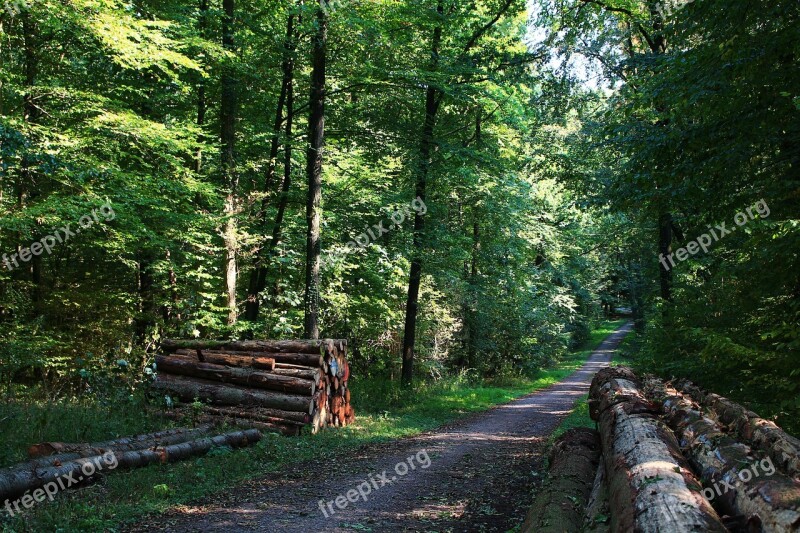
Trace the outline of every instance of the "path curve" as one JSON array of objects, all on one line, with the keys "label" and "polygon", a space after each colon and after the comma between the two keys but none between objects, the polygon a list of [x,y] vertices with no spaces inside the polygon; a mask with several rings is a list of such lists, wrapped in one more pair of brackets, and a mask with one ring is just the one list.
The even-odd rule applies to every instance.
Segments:
[{"label": "path curve", "polygon": [[587,393],[593,375],[608,364],[613,353],[633,325],[629,323],[606,338],[581,368],[564,380],[550,387],[428,433],[387,443],[368,445],[335,464],[326,463],[253,481],[228,496],[228,501],[181,508],[137,526],[131,531],[238,532],[265,531],[307,532],[320,531],[350,532],[355,531],[506,531],[522,520],[541,467],[543,442],[572,409],[576,401]]}]

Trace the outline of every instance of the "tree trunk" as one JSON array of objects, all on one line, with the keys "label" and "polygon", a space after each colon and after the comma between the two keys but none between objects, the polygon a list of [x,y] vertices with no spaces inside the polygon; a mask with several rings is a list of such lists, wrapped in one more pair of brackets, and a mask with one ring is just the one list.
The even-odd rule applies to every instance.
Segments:
[{"label": "tree trunk", "polygon": [[755,455],[749,446],[738,442],[725,432],[721,426],[701,413],[697,405],[688,400],[676,390],[667,386],[660,380],[650,378],[646,382],[647,393],[660,406],[678,436],[691,461],[702,474],[706,497],[722,512],[731,516],[742,515],[749,530],[770,531],[794,531],[800,524],[800,482],[775,471],[774,465],[766,464]]},{"label": "tree trunk", "polygon": [[[197,125],[202,129],[205,124],[205,118],[207,105],[206,100],[206,85],[204,76],[200,76],[198,85],[197,106]],[[200,0],[199,5],[198,26],[200,37],[204,40],[208,38],[208,13],[209,9],[208,0]],[[201,133],[198,137],[193,169],[195,173],[200,174],[202,167],[202,149],[204,141],[204,137]]]},{"label": "tree trunk", "polygon": [[198,350],[178,350],[176,355],[185,356],[192,356],[194,361],[200,361],[213,364],[237,367],[246,368],[252,368],[273,371],[275,364],[275,359],[270,357],[259,357],[234,355],[226,353],[201,351],[198,356]]},{"label": "tree trunk", "polygon": [[319,4],[316,14],[316,32],[313,43],[309,129],[309,141],[307,153],[307,167],[306,171],[308,187],[306,211],[307,228],[304,332],[306,337],[314,339],[319,338],[319,276],[321,247],[320,236],[320,215],[322,166],[324,139],[324,112],[327,40],[327,0],[318,0]]},{"label": "tree trunk", "polygon": [[[423,214],[415,210],[412,256],[407,297],[402,354],[402,381],[405,386],[410,386],[413,380],[413,368],[419,295],[422,273],[422,261],[424,222]],[[415,189],[416,197],[424,202],[426,198],[427,179],[432,162],[432,152],[434,148],[434,131],[438,109],[441,101],[439,92],[434,86],[429,84],[426,90],[425,114],[420,147],[420,157]],[[431,71],[437,71],[442,37],[441,21],[435,28],[433,34],[431,60]],[[443,1],[437,2],[437,15],[442,18],[444,12]]]},{"label": "tree trunk", "polygon": [[668,212],[659,216],[659,259],[664,258],[664,261],[660,261],[660,294],[662,299],[666,302],[672,301],[672,266],[667,258],[671,253],[671,247],[673,238],[672,231],[672,216]]},{"label": "tree trunk", "polygon": [[188,357],[172,355],[168,357],[156,356],[156,363],[158,370],[175,375],[196,377],[228,383],[232,383],[256,388],[310,396],[314,394],[316,386],[314,381],[286,376],[274,375],[243,368],[234,368],[211,363],[200,362]]},{"label": "tree trunk", "polygon": [[[223,239],[225,247],[225,278],[226,304],[228,311],[227,323],[232,326],[237,320],[237,300],[236,289],[238,272],[237,265],[238,230],[236,220],[238,179],[235,156],[235,139],[237,98],[233,67],[227,64],[223,69],[221,81],[222,88],[221,99],[221,165],[223,181],[228,189],[228,194],[225,200],[225,224],[223,230]],[[235,0],[223,0],[222,33],[222,43],[225,50],[231,53],[235,51],[234,28]]]},{"label": "tree trunk", "polygon": [[315,354],[328,353],[335,355],[346,350],[346,344],[345,340],[321,339],[276,341],[272,340],[244,341],[187,340],[164,339],[161,344],[162,348],[166,350],[179,349],[191,349],[226,350],[255,352],[298,353]]},{"label": "tree trunk", "polygon": [[[247,446],[261,440],[261,433],[257,430],[248,430],[235,432],[209,438],[204,438],[157,448],[115,453],[113,460],[104,455],[84,458],[55,467],[16,471],[12,474],[0,477],[0,501],[17,497],[28,491],[43,487],[51,482],[55,485],[60,477],[63,484],[73,479],[77,482],[84,482],[102,472],[108,472],[115,468],[127,469],[141,467],[151,464],[173,462],[206,453],[213,448],[222,446],[239,447]],[[96,472],[92,475],[86,475],[87,471]]]},{"label": "tree trunk", "polygon": [[597,432],[587,428],[575,428],[567,431],[556,441],[550,455],[550,467],[547,482],[538,492],[534,501],[521,528],[521,533],[561,533],[565,531],[580,532],[584,521],[584,510],[588,501],[600,460],[600,444]]},{"label": "tree trunk", "polygon": [[82,454],[75,458],[101,455],[110,449],[117,451],[124,451],[169,445],[183,442],[197,438],[207,433],[210,428],[209,426],[198,428],[180,428],[106,441],[90,443],[74,443],[48,442],[31,445],[28,449],[28,456],[33,459],[47,456],[49,461],[59,460],[64,463],[64,454]]},{"label": "tree trunk", "polygon": [[790,476],[800,477],[800,439],[788,434],[773,422],[762,418],[758,415],[739,404],[717,394],[707,393],[690,382],[683,380],[677,383],[677,388],[708,409],[712,418],[729,427],[742,439],[770,456],[778,467]]},{"label": "tree trunk", "polygon": [[[36,23],[27,8],[22,16],[23,40],[25,63],[25,84],[26,91],[24,95],[23,116],[24,122],[31,124],[36,123],[41,116],[41,112],[34,100],[33,91],[37,80],[39,61],[36,42],[38,30]],[[42,255],[32,255],[30,268],[32,287],[31,297],[33,306],[33,314],[34,318],[41,316],[43,309],[44,290],[42,278]],[[36,178],[31,166],[26,153],[22,162],[22,181],[19,188],[19,196],[22,204],[41,194],[36,185]],[[41,226],[41,222],[36,221],[37,226]]]},{"label": "tree trunk", "polygon": [[[263,221],[262,227],[266,230],[266,221],[267,195],[271,190],[276,172],[282,126],[285,119],[286,125],[284,143],[288,148],[291,142],[293,102],[293,81],[295,41],[294,14],[289,14],[284,45],[284,56],[282,64],[283,77],[273,129],[273,137],[270,148],[269,160],[264,188],[265,197],[262,203],[259,217]],[[280,189],[280,199],[273,230],[272,240],[259,247],[254,268],[251,273],[245,312],[245,319],[249,321],[258,320],[260,294],[265,288],[267,270],[272,252],[277,244],[287,201],[287,192],[290,185],[291,155],[284,157],[284,175]],[[284,120],[284,107],[288,114]]]},{"label": "tree trunk", "polygon": [[234,417],[269,422],[283,421],[279,423],[302,425],[311,422],[311,416],[307,413],[303,413],[273,409],[259,408],[253,408],[247,409],[239,408],[215,407],[205,406],[204,411],[214,415]]},{"label": "tree trunk", "polygon": [[295,395],[259,390],[258,391],[234,385],[223,385],[218,383],[197,378],[186,378],[162,373],[153,384],[153,389],[173,393],[185,402],[192,402],[198,399],[216,404],[266,407],[312,414],[313,401],[310,397],[303,395]]},{"label": "tree trunk", "polygon": [[727,531],[714,510],[701,494],[702,487],[682,455],[674,434],[657,416],[657,408],[644,397],[639,383],[630,370],[618,367],[601,370],[594,378],[590,391],[592,418],[597,421],[603,445],[605,467],[609,485],[612,531],[652,533],[723,532]]}]

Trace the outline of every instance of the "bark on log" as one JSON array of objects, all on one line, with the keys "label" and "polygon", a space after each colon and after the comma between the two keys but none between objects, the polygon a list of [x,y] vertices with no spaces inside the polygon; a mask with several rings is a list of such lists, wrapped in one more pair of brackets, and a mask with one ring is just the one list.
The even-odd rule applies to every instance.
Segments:
[{"label": "bark on log", "polygon": [[[100,455],[112,448],[116,451],[136,450],[146,448],[174,444],[195,439],[209,431],[210,427],[206,426],[197,428],[177,428],[151,433],[105,441],[90,443],[75,443],[47,442],[35,444],[28,448],[28,456],[32,459],[49,456],[71,454],[83,454],[76,458]],[[56,457],[52,460],[60,460],[64,463],[65,457]]]},{"label": "bark on log", "polygon": [[171,374],[196,377],[228,383],[232,383],[244,386],[310,396],[314,394],[316,386],[313,381],[287,376],[275,375],[243,368],[233,368],[215,364],[198,362],[189,357],[179,356],[156,356],[156,365],[159,371]]},{"label": "bark on log", "polygon": [[639,380],[627,369],[610,368],[602,370],[595,376],[590,390],[593,418],[598,421],[603,446],[605,467],[609,486],[612,531],[622,533],[634,532],[653,533],[723,532],[727,531],[714,510],[701,494],[702,487],[682,455],[674,434],[657,416],[657,408],[646,400],[636,385]]},{"label": "bark on log", "polygon": [[[190,356],[195,355],[200,359],[207,362],[217,362],[211,359],[216,359],[222,361],[229,359],[237,361],[241,359],[262,359],[273,360],[274,362],[270,370],[274,368],[275,364],[290,365],[301,368],[320,368],[321,361],[323,356],[317,354],[301,353],[276,353],[270,352],[248,351],[199,349],[195,350],[184,349],[175,350],[180,355]],[[235,366],[245,366],[242,363]]]},{"label": "bark on log", "polygon": [[711,393],[707,393],[689,381],[681,380],[676,383],[677,388],[699,403],[708,410],[711,418],[715,419],[732,430],[742,439],[768,454],[779,468],[788,475],[793,477],[800,476],[800,440],[788,434],[777,425],[727,398]]},{"label": "bark on log", "polygon": [[295,413],[302,414],[307,420],[300,421],[281,417],[271,416],[248,410],[225,408],[217,408],[208,406],[203,409],[203,412],[213,416],[222,417],[239,420],[246,420],[287,426],[302,427],[310,420],[310,415],[305,413]]},{"label": "bark on log", "polygon": [[52,483],[53,495],[61,489],[58,479],[65,488],[82,483],[98,474],[111,471],[117,468],[134,468],[156,463],[166,463],[204,454],[214,447],[225,446],[238,447],[247,446],[260,440],[261,434],[257,429],[230,433],[214,437],[198,439],[153,449],[139,450],[82,458],[59,466],[17,471],[13,474],[0,477],[0,501],[16,498],[27,491],[41,488]]},{"label": "bark on log", "polygon": [[565,531],[580,531],[584,521],[584,510],[592,487],[600,456],[600,444],[597,432],[587,428],[577,428],[566,431],[554,444],[550,457],[550,469],[548,478],[537,495],[521,528],[521,533],[561,533]]},{"label": "bark on log", "polygon": [[276,368],[271,371],[273,374],[298,378],[315,381],[315,383],[319,382],[321,374],[320,370],[314,369]]},{"label": "bark on log", "polygon": [[234,416],[242,418],[250,418],[254,420],[258,420],[262,418],[266,421],[271,421],[268,419],[280,419],[300,424],[307,424],[311,422],[311,416],[309,413],[288,411],[283,410],[258,407],[216,407],[206,406],[205,409],[214,414]]},{"label": "bark on log", "polygon": [[312,397],[251,389],[234,385],[222,385],[218,383],[197,378],[190,378],[160,374],[151,386],[156,390],[172,393],[184,401],[191,402],[198,398],[215,404],[230,405],[258,406],[312,414]]},{"label": "bark on log", "polygon": [[601,455],[600,460],[595,476],[584,518],[584,525],[582,531],[585,533],[610,533],[610,515],[607,480],[605,474],[605,469]]},{"label": "bark on log", "polygon": [[339,354],[337,343],[341,342],[346,347],[346,341],[334,341],[330,339],[312,340],[297,340],[275,341],[266,340],[240,341],[194,340],[185,340],[165,339],[161,344],[162,348],[167,350],[184,349],[251,351],[258,352],[283,353],[300,353],[321,355],[326,353]]},{"label": "bark on log", "polygon": [[734,439],[715,421],[703,416],[698,406],[676,390],[659,379],[650,378],[645,381],[646,391],[664,411],[672,428],[681,439],[681,444],[696,470],[702,473],[702,479],[706,487],[704,493],[718,509],[731,516],[743,515],[747,529],[768,532],[800,531],[800,482],[778,472],[771,460],[758,458],[750,447]]},{"label": "bark on log", "polygon": [[[199,356],[194,350],[178,350],[173,356],[191,357],[198,362],[245,368],[252,368],[272,371],[275,367],[276,363],[274,358],[268,357],[260,357],[240,356],[221,353],[217,353],[201,352]],[[202,362],[199,358],[202,357]]]}]

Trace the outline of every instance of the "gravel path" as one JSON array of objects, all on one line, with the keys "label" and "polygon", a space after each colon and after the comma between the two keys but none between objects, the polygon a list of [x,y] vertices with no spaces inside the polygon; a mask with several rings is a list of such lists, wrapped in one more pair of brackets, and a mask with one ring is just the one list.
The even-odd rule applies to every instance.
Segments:
[{"label": "gravel path", "polygon": [[572,409],[576,400],[586,394],[593,375],[608,363],[613,352],[632,326],[627,324],[604,341],[583,367],[558,384],[430,433],[382,444],[366,446],[343,461],[255,480],[216,501],[192,507],[183,507],[135,527],[134,531],[152,531],[156,530],[218,532],[285,531],[289,532],[342,531],[506,531],[522,521],[541,472],[543,445],[549,435]]}]

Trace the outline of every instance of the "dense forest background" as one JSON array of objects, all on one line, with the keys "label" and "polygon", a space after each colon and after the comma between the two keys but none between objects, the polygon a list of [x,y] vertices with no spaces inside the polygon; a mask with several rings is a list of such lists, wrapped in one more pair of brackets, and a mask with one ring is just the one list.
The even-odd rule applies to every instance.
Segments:
[{"label": "dense forest background", "polygon": [[697,0],[692,2],[645,0],[478,0],[194,1],[30,0],[4,3],[0,13],[0,375],[4,398],[26,397],[56,401],[134,393],[149,380],[153,352],[162,337],[296,338],[316,335],[350,339],[354,375],[434,379],[459,371],[481,379],[535,373],[587,338],[592,323],[615,308],[630,308],[639,330],[637,364],[662,374],[688,376],[718,392],[751,402],[789,426],[800,415],[800,227],[800,5],[794,0]]}]

